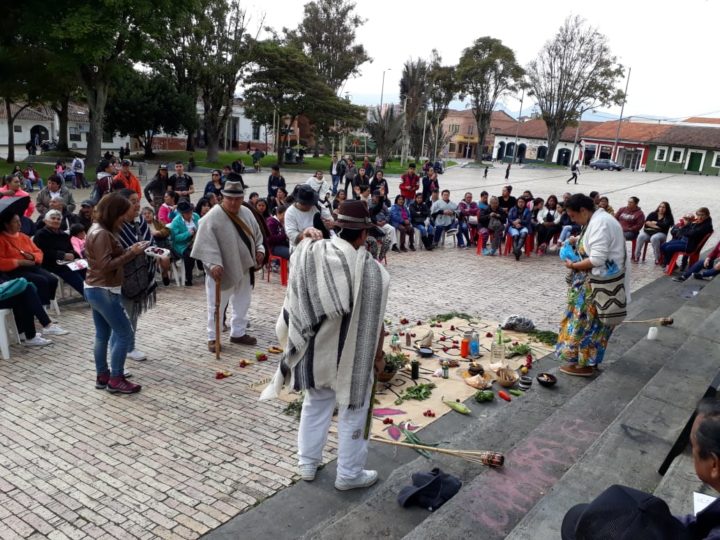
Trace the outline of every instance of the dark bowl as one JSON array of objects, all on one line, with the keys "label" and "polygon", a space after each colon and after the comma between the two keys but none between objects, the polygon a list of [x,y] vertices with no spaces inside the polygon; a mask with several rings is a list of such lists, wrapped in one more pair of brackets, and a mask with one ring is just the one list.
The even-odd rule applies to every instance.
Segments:
[{"label": "dark bowl", "polygon": [[433,356],[433,350],[430,348],[424,347],[418,349],[418,353],[421,357],[426,358]]},{"label": "dark bowl", "polygon": [[557,382],[557,378],[553,375],[549,373],[539,373],[536,378],[539,384],[543,386],[548,387],[554,386]]},{"label": "dark bowl", "polygon": [[528,387],[530,387],[531,386],[533,381],[531,377],[526,375],[524,375],[520,377],[519,382],[520,385],[524,385]]}]

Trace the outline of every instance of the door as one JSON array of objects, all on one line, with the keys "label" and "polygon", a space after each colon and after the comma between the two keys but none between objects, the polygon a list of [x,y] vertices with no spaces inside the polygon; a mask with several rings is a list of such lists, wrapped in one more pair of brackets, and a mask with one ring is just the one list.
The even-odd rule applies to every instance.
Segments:
[{"label": "door", "polygon": [[687,168],[688,171],[699,172],[703,158],[703,154],[698,152],[690,152]]}]

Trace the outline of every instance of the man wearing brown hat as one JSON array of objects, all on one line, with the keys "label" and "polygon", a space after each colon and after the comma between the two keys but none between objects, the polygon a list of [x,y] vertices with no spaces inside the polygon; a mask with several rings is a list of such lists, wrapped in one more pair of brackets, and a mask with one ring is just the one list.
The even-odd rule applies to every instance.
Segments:
[{"label": "man wearing brown hat", "polygon": [[367,442],[364,431],[374,377],[372,373],[383,370],[383,322],[390,276],[364,248],[369,229],[374,229],[367,206],[362,201],[345,201],[340,205],[335,225],[339,235],[328,240],[303,239],[296,247],[292,257],[293,269],[282,310],[276,325],[276,333],[285,351],[273,380],[261,395],[261,401],[277,397],[283,385],[288,384],[296,391],[305,390],[305,395],[298,436],[299,472],[304,481],[313,481],[319,465],[336,403],[338,407],[338,430],[339,442],[336,489],[345,490],[368,487],[377,481],[377,472],[364,469],[367,456]]},{"label": "man wearing brown hat", "polygon": [[214,352],[216,336],[215,312],[215,287],[218,282],[221,290],[220,313],[224,311],[229,302],[232,307],[230,342],[251,346],[256,344],[257,339],[246,334],[248,320],[247,313],[250,305],[255,269],[261,265],[264,255],[263,236],[251,211],[243,206],[244,191],[242,182],[236,173],[230,173],[222,191],[223,199],[221,204],[213,207],[200,222],[191,254],[192,258],[202,260],[206,270],[206,284],[208,319],[207,330],[209,351]]}]

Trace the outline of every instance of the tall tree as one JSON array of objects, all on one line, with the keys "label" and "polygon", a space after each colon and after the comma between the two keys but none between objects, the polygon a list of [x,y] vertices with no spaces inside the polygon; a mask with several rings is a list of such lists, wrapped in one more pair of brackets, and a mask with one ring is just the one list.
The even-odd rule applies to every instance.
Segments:
[{"label": "tall tree", "polygon": [[417,156],[423,151],[420,147],[424,118],[419,117],[426,111],[428,95],[428,63],[422,59],[405,61],[399,85],[400,89],[400,100],[405,111],[403,132],[405,141],[410,145],[410,152]]},{"label": "tall tree", "polygon": [[383,116],[380,107],[371,109],[370,113],[370,117],[366,125],[366,129],[375,143],[377,148],[377,153],[381,158],[383,163],[387,163],[389,159],[393,154],[401,139],[404,121],[402,113],[396,115],[395,108],[391,106]]},{"label": "tall tree", "polygon": [[581,111],[596,107],[621,103],[625,94],[616,86],[624,73],[623,67],[617,63],[617,58],[611,54],[607,38],[579,16],[567,18],[553,39],[545,44],[535,60],[527,65],[527,76],[530,95],[534,96],[548,130],[548,149],[546,162],[552,162],[553,156],[563,130],[579,119]]},{"label": "tall tree", "polygon": [[443,132],[442,123],[447,115],[450,102],[455,98],[459,89],[455,77],[455,66],[442,66],[442,60],[437,51],[433,49],[428,72],[428,130],[427,143],[428,153],[433,161],[437,160],[436,150],[440,152],[449,141],[449,135]]},{"label": "tall tree", "polygon": [[[251,73],[246,80],[244,99],[248,114],[256,121],[263,124],[269,124],[274,114],[281,119],[286,119],[289,126],[293,126],[298,116],[303,115],[317,122],[329,122],[331,118],[356,119],[357,125],[364,110],[338,97],[318,76],[309,58],[295,46],[274,41],[265,41],[257,44],[254,54],[255,64]],[[279,138],[276,142],[279,161],[283,161]]]},{"label": "tall tree", "polygon": [[123,136],[128,135],[138,140],[143,149],[146,158],[153,157],[152,146],[155,135],[162,130],[165,134],[176,134],[184,128],[187,116],[195,116],[195,100],[179,92],[170,79],[157,73],[143,73],[136,70],[131,66],[127,66],[113,81],[107,104],[105,121],[106,129],[119,132]]},{"label": "tall tree", "polygon": [[[93,166],[100,159],[104,116],[110,84],[115,68],[119,62],[146,59],[149,37],[165,31],[166,13],[178,14],[184,11],[195,0],[134,0],[130,2],[119,2],[115,0],[55,0],[49,3],[44,0],[27,0],[21,4],[26,14],[23,24],[27,31],[45,35],[50,44],[56,41],[62,44],[62,54],[67,54],[77,67],[76,75],[84,90],[89,111],[89,125],[87,156],[88,165]],[[45,22],[49,20],[54,22],[49,25]]]},{"label": "tall tree", "polygon": [[514,92],[523,75],[523,69],[517,64],[513,50],[504,45],[500,40],[486,36],[477,39],[472,46],[464,50],[457,68],[457,76],[461,90],[461,99],[469,98],[476,123],[479,138],[475,161],[481,161],[483,147],[490,129],[491,116],[499,99],[510,92]]}]

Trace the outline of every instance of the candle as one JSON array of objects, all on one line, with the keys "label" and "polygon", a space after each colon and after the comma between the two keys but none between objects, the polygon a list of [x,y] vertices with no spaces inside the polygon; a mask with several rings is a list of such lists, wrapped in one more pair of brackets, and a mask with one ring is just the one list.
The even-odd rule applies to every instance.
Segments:
[{"label": "candle", "polygon": [[650,340],[656,340],[658,335],[658,328],[656,327],[650,327],[648,331],[647,339]]}]

